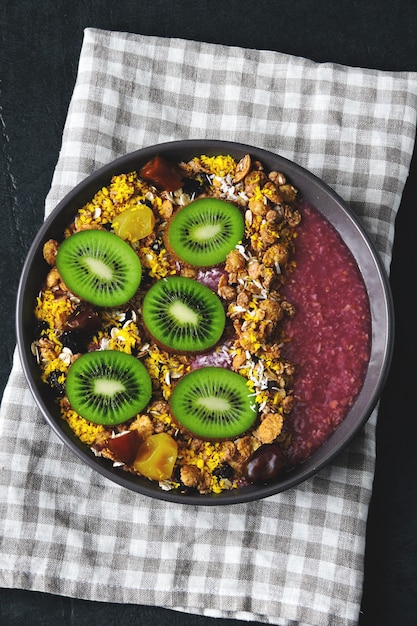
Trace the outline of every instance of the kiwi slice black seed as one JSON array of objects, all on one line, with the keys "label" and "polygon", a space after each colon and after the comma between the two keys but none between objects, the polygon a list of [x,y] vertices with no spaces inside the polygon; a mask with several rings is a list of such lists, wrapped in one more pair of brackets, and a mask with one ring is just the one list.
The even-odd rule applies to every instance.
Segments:
[{"label": "kiwi slice black seed", "polygon": [[139,413],[149,403],[152,393],[152,385],[150,375],[141,361],[129,354],[114,350],[102,350],[93,352],[85,353],[73,362],[68,371],[66,383],[66,393],[71,407],[81,416],[87,420],[98,424],[113,425],[122,423]]},{"label": "kiwi slice black seed", "polygon": [[216,198],[200,198],[181,208],[170,221],[166,229],[165,242],[168,249],[181,260],[188,264],[200,267],[207,267],[216,265],[224,262],[228,254],[244,236],[244,219],[239,208],[232,204]]},{"label": "kiwi slice black seed", "polygon": [[170,399],[172,413],[176,421],[189,431],[198,437],[205,439],[218,439],[233,438],[247,431],[253,424],[257,416],[257,408],[256,403],[245,378],[236,372],[218,367],[204,367],[193,371],[185,375],[178,383],[174,389]]},{"label": "kiwi slice black seed", "polygon": [[203,284],[190,278],[174,275],[157,281],[147,292],[144,299],[142,309],[143,321],[148,331],[157,343],[167,349],[177,352],[204,352],[217,343],[222,335],[224,330],[226,318],[222,303],[216,294]]},{"label": "kiwi slice black seed", "polygon": [[71,291],[80,298],[98,306],[107,307],[119,306],[127,302],[135,293],[141,281],[142,271],[140,260],[130,245],[113,233],[103,230],[92,230],[79,231],[65,239],[59,247],[56,259],[57,268],[64,282]]}]

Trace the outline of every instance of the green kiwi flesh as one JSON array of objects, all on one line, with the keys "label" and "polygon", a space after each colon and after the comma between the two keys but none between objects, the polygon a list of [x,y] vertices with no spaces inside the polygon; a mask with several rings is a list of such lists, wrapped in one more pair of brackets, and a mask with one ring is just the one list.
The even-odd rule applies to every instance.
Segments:
[{"label": "green kiwi flesh", "polygon": [[218,367],[210,367],[197,369],[185,375],[178,383],[172,393],[170,402],[172,414],[177,422],[183,426],[186,430],[203,439],[223,439],[236,437],[249,429],[253,424],[257,416],[257,407],[252,393],[248,386],[245,378],[236,372]]},{"label": "green kiwi flesh", "polygon": [[82,417],[87,420],[101,425],[115,425],[126,421],[134,416],[139,412],[149,403],[152,393],[152,385],[150,376],[142,362],[130,354],[114,350],[101,350],[93,352],[85,353],[73,362],[68,371],[66,383],[66,394],[71,407]]},{"label": "green kiwi flesh", "polygon": [[181,353],[206,351],[218,342],[223,333],[226,320],[225,312],[222,303],[216,294],[206,286],[193,279],[175,275],[159,280],[148,290],[143,301],[142,314],[144,323],[149,333],[157,343],[166,349]]},{"label": "green kiwi flesh", "polygon": [[216,198],[200,198],[181,208],[173,217],[168,224],[165,237],[165,243],[168,249],[178,258],[188,264],[199,267],[210,267],[224,262],[228,254],[242,239],[244,235],[244,219],[239,208],[232,204]]},{"label": "green kiwi flesh", "polygon": [[73,234],[63,241],[59,247],[56,259],[56,264],[61,277],[69,290],[82,299],[100,307],[113,307],[123,305],[134,295],[138,288],[142,277],[142,270],[140,261],[137,255],[130,245],[113,233],[103,230],[85,230]]}]

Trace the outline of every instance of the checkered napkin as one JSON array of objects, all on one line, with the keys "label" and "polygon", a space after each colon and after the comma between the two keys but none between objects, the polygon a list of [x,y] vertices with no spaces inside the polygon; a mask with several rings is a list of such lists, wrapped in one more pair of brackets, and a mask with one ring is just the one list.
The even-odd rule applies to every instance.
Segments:
[{"label": "checkered napkin", "polygon": [[[3,401],[0,422],[0,586],[22,588],[102,601],[156,605],[193,613],[291,626],[349,625],[357,622],[362,591],[365,527],[373,477],[376,410],[361,433],[335,462],[298,487],[259,502],[219,507],[196,507],[152,500],[118,486],[86,467],[58,439],[37,411],[16,358]],[[409,167],[415,137],[417,102],[417,73],[392,73],[318,63],[280,53],[88,29],[85,33],[77,80],[64,132],[62,148],[46,205],[46,213],[77,183],[95,169],[121,155],[144,146],[177,139],[202,138],[233,140],[269,149],[301,164],[322,178],[358,212],[389,269],[394,222]]]}]

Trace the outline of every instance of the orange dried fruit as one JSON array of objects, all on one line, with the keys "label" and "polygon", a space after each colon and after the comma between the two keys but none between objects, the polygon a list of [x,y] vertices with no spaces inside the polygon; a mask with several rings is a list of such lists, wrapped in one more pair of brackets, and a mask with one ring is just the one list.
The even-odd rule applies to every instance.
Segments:
[{"label": "orange dried fruit", "polygon": [[129,241],[133,243],[150,235],[154,229],[155,225],[155,217],[153,211],[145,204],[138,204],[129,208],[122,212],[114,219],[112,224],[115,234],[121,238]]},{"label": "orange dried fruit", "polygon": [[159,481],[169,479],[172,474],[178,451],[176,442],[171,436],[164,432],[152,435],[145,440],[140,446],[133,464],[134,468],[144,476],[153,480]]}]

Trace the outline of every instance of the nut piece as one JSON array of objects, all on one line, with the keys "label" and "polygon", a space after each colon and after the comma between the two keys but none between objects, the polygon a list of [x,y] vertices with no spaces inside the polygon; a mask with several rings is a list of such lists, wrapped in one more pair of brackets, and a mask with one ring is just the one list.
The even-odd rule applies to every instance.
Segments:
[{"label": "nut piece", "polygon": [[294,202],[296,198],[297,194],[297,189],[293,186],[289,184],[284,184],[279,187],[279,191],[280,191],[283,197],[286,202]]},{"label": "nut piece", "polygon": [[244,268],[245,266],[245,260],[244,258],[237,249],[233,249],[227,256],[225,267],[226,272],[232,273]]},{"label": "nut piece", "polygon": [[262,260],[264,265],[272,267],[277,263],[281,266],[288,262],[289,254],[288,248],[284,245],[280,243],[276,243],[267,249],[263,256]]},{"label": "nut piece", "polygon": [[236,446],[239,453],[243,460],[247,459],[257,448],[260,442],[251,435],[246,435],[236,441]]},{"label": "nut piece", "polygon": [[53,239],[51,239],[44,243],[43,250],[43,254],[44,258],[48,264],[52,266],[55,265],[56,256],[57,254],[59,245],[57,241]]},{"label": "nut piece", "polygon": [[251,166],[251,158],[249,154],[246,154],[238,163],[236,167],[234,179],[234,183],[240,182],[247,175],[250,170]]},{"label": "nut piece", "polygon": [[139,435],[141,440],[145,440],[154,433],[154,427],[150,418],[146,415],[141,415],[133,421],[130,427],[131,430],[136,430]]},{"label": "nut piece", "polygon": [[180,478],[182,483],[187,487],[196,487],[201,483],[202,476],[201,472],[197,466],[193,465],[183,465],[180,470]]},{"label": "nut piece", "polygon": [[166,198],[162,200],[162,205],[159,211],[161,216],[164,220],[168,220],[172,215],[173,211],[173,204],[170,199]]},{"label": "nut piece", "polygon": [[217,292],[220,297],[226,300],[230,301],[236,299],[236,292],[235,288],[229,285],[226,275],[222,275],[219,280],[218,288]]},{"label": "nut piece", "polygon": [[227,462],[233,459],[234,456],[236,452],[236,448],[235,444],[231,441],[225,441],[221,443],[219,453],[220,458],[221,462]]},{"label": "nut piece", "polygon": [[46,284],[47,288],[50,288],[54,287],[59,284],[59,283],[61,279],[58,269],[54,266],[49,272],[46,278]]},{"label": "nut piece", "polygon": [[282,401],[282,405],[284,413],[289,413],[291,412],[293,408],[295,403],[294,396],[292,395],[287,395]]},{"label": "nut piece", "polygon": [[285,185],[287,181],[285,176],[282,172],[278,172],[273,170],[274,171],[270,171],[269,176],[268,176],[271,181],[274,182],[275,185],[280,186]]},{"label": "nut piece", "polygon": [[270,413],[265,416],[257,430],[256,435],[260,440],[264,444],[268,443],[272,443],[281,432],[283,425],[283,419],[282,415],[275,413]]}]

